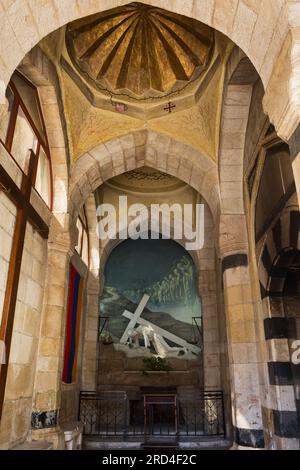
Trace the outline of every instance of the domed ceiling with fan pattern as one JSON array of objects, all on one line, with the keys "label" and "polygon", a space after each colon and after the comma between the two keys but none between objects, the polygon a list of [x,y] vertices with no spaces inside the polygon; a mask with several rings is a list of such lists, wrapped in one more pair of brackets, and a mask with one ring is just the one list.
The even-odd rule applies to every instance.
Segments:
[{"label": "domed ceiling with fan pattern", "polygon": [[114,94],[123,94],[136,99],[144,99],[164,97],[185,88],[188,84],[197,80],[208,65],[211,57],[214,44],[214,34],[212,29],[192,19],[141,3],[132,3],[125,6],[120,7],[76,21],[68,25],[66,32],[66,42],[70,57],[77,68],[89,81],[99,89]]}]

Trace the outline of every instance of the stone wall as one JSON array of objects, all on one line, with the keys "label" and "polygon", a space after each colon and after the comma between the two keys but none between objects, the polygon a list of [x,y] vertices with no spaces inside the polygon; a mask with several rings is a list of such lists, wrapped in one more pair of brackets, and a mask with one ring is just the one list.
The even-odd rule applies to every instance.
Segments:
[{"label": "stone wall", "polygon": [[38,233],[34,231],[31,225],[27,223],[25,240],[23,253],[14,324],[5,395],[3,414],[0,429],[0,447],[5,448],[10,447],[20,441],[24,440],[31,428],[31,418],[33,390],[36,368],[41,367],[37,362],[37,352],[44,285],[47,262],[47,243]]}]

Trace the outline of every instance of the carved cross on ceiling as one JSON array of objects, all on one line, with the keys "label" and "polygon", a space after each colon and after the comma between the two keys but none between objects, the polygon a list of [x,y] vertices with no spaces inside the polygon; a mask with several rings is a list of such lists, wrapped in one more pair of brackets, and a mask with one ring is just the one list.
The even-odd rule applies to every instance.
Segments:
[{"label": "carved cross on ceiling", "polygon": [[171,113],[173,110],[174,109],[176,108],[176,105],[171,103],[170,101],[167,106],[163,109],[169,113]]}]

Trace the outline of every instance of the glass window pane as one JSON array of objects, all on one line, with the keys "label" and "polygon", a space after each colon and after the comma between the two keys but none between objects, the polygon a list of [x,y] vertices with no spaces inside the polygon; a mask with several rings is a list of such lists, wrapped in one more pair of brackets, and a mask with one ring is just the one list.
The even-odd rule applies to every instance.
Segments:
[{"label": "glass window pane", "polygon": [[30,152],[31,148],[36,153],[37,143],[37,139],[23,112],[19,106],[18,112],[15,129],[12,146],[11,152],[13,156],[20,166],[23,171],[27,174]]},{"label": "glass window pane", "polygon": [[11,112],[13,105],[14,100],[14,96],[12,92],[9,87],[8,87],[6,91],[6,99],[4,104],[0,106],[0,138],[4,143],[6,142],[7,132],[9,124]]},{"label": "glass window pane", "polygon": [[38,105],[36,89],[32,86],[21,76],[16,73],[12,77],[12,81],[17,89],[20,96],[25,105],[27,110],[31,117],[35,125],[41,136],[44,140],[45,138],[42,122]]},{"label": "glass window pane", "polygon": [[51,177],[50,170],[49,161],[42,147],[40,147],[38,163],[35,187],[38,192],[47,205],[50,206],[51,196]]}]

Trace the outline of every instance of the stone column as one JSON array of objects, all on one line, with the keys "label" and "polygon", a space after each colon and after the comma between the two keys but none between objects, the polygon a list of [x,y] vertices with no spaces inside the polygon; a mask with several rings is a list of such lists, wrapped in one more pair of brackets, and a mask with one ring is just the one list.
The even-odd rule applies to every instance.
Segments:
[{"label": "stone column", "polygon": [[96,230],[96,225],[97,221],[96,214],[96,208],[94,195],[90,195],[85,204],[89,230],[89,243],[90,263],[87,284],[87,306],[84,337],[83,354],[82,381],[82,390],[96,390],[97,386],[98,370],[98,334],[99,312],[99,300],[101,284],[99,277],[99,241]]},{"label": "stone column", "polygon": [[291,309],[289,309],[289,297],[284,296],[284,289],[288,273],[294,257],[294,250],[288,248],[296,248],[297,242],[294,235],[298,230],[298,222],[292,216],[298,209],[295,195],[289,202],[288,207],[283,210],[275,225],[269,229],[263,238],[257,243],[256,252],[253,256],[253,260],[257,261],[256,277],[259,281],[260,290],[259,295],[259,315],[262,320],[261,324],[260,345],[263,375],[262,403],[266,448],[283,450],[299,449],[299,427],[297,413],[297,379],[293,372],[298,367],[291,362],[291,355],[294,350],[291,345],[298,338],[295,319],[297,308],[295,301],[292,301]]},{"label": "stone column", "polygon": [[70,241],[68,231],[68,216],[62,215],[59,220],[53,216],[51,224],[48,245],[48,264],[43,306],[36,373],[35,377],[31,423],[32,430],[31,435],[32,439],[41,439],[53,442],[55,449],[64,446],[61,433],[58,425],[58,421],[61,398],[61,380],[63,363],[65,326],[66,318],[66,301],[68,286],[68,280],[69,264],[71,255],[70,248]]},{"label": "stone column", "polygon": [[87,285],[87,313],[85,327],[84,345],[83,354],[82,383],[82,390],[97,390],[98,357],[98,333],[99,311],[99,295],[100,285],[98,273],[89,272],[89,275]]},{"label": "stone column", "polygon": [[[221,217],[220,251],[221,253],[226,320],[228,347],[230,381],[231,389],[232,417],[234,432],[234,441],[236,446],[243,447],[264,448],[264,443],[260,391],[259,365],[256,338],[254,310],[253,306],[247,249],[247,237],[244,215],[226,215]],[[236,246],[240,247],[240,251],[233,251]]]},{"label": "stone column", "polygon": [[204,374],[204,389],[209,390],[218,390],[222,389],[221,376],[220,351],[220,344],[217,297],[216,288],[215,244],[214,235],[214,226],[211,214],[207,206],[205,204],[205,214],[204,218],[205,222],[204,233],[204,247],[198,252],[199,260],[198,286],[202,304],[203,336],[203,352]]}]

